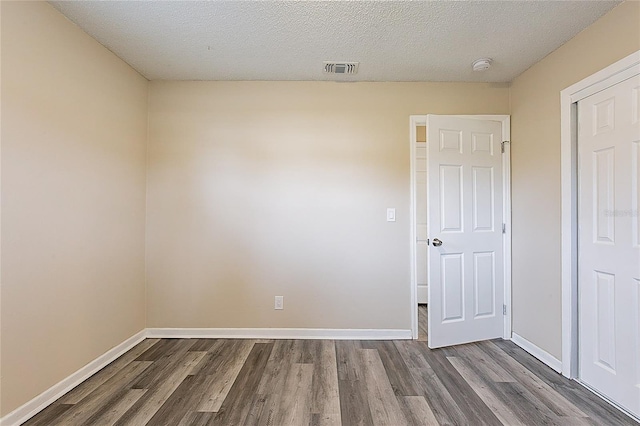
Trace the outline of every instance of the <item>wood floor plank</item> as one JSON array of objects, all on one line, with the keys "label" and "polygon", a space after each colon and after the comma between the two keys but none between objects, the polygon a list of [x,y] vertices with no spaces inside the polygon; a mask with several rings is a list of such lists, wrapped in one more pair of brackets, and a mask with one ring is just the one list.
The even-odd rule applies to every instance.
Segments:
[{"label": "wood floor plank", "polygon": [[156,361],[162,357],[170,355],[174,351],[184,343],[182,339],[162,339],[154,345],[150,347],[139,355],[136,361]]},{"label": "wood floor plank", "polygon": [[190,411],[185,416],[180,422],[177,426],[206,426],[211,424],[216,413],[208,412],[200,412]]},{"label": "wood floor plank", "polygon": [[358,380],[339,380],[340,403],[341,411],[341,419],[342,425],[357,426],[369,426],[373,425],[373,421],[367,395],[364,379],[362,381]]},{"label": "wood floor plank", "polygon": [[63,404],[55,403],[48,407],[41,412],[24,423],[22,426],[49,426],[53,425],[60,424],[58,419],[68,410],[74,406],[70,404]]},{"label": "wood floor plank", "polygon": [[473,367],[481,372],[482,376],[494,382],[515,382],[513,376],[506,371],[501,364],[497,362],[495,358],[490,356],[480,348],[481,344],[475,343],[468,344],[457,346],[452,348],[456,357],[460,357],[466,359]]},{"label": "wood floor plank", "polygon": [[561,426],[560,418],[557,416],[543,404],[523,386],[516,382],[501,382],[495,384],[496,388],[500,390],[504,401],[509,401],[513,414],[518,417],[523,424],[534,425],[556,425]]},{"label": "wood floor plank", "polygon": [[336,341],[335,343],[340,401],[341,419],[342,425],[349,425],[368,426],[373,424],[373,420],[368,398],[363,366],[359,352],[362,350],[361,343],[357,341]]},{"label": "wood floor plank", "polygon": [[397,396],[401,409],[409,426],[439,426],[439,424],[426,400],[423,396]]},{"label": "wood floor plank", "polygon": [[115,423],[120,426],[131,425],[144,425],[149,421],[189,374],[190,370],[203,358],[206,352],[186,352],[178,363],[172,364],[171,368],[165,370],[165,377],[160,381],[156,383]]},{"label": "wood floor plank", "polygon": [[314,368],[313,364],[303,364],[297,363],[290,366],[290,371],[287,378],[283,392],[279,398],[279,403],[273,417],[273,425],[309,425],[311,418],[311,404],[312,390],[311,388]]},{"label": "wood floor plank", "polygon": [[[235,345],[236,340],[222,339],[207,339],[215,342],[205,346],[199,343],[199,346],[208,350],[205,356],[191,371],[191,375],[202,374],[206,375],[210,372],[214,372],[225,357],[227,352]],[[197,341],[189,350],[193,350],[198,343]]]},{"label": "wood floor plank", "polygon": [[400,355],[396,347],[392,341],[370,341],[361,343],[363,348],[376,349],[381,359],[392,387],[396,395],[409,396],[417,396],[421,394],[417,391],[415,382],[408,369],[403,359]]},{"label": "wood floor plank", "polygon": [[[560,425],[565,426],[602,426],[604,423],[595,420],[587,417],[583,418],[571,417],[558,417]],[[612,423],[616,425],[620,425],[620,423]]]},{"label": "wood floor plank", "polygon": [[228,394],[215,417],[211,423],[213,425],[239,425],[244,424],[252,405],[254,397],[257,393],[257,388],[274,345],[270,343],[259,343],[254,345]]},{"label": "wood floor plank", "polygon": [[494,347],[500,350],[538,376],[549,384],[574,387],[580,387],[577,383],[573,381],[567,380],[560,374],[550,368],[539,360],[535,358],[514,343],[510,341],[500,339],[496,339],[478,344],[481,349],[486,350]]},{"label": "wood floor plank", "polygon": [[303,341],[285,340],[274,341],[272,350],[257,388],[257,392],[248,415],[256,418],[255,424],[273,424],[281,409],[280,405],[287,392],[287,383],[292,372],[292,366],[302,360],[305,344]]},{"label": "wood floor plank", "polygon": [[382,362],[379,353],[376,349],[363,349],[359,351],[361,356],[364,373],[364,380],[367,390],[367,394],[373,422],[377,426],[394,426],[406,424],[407,422],[401,409]]},{"label": "wood floor plank", "polygon": [[[267,405],[267,395],[258,394],[254,394],[254,395],[243,426],[255,426],[260,424],[260,419],[264,412]],[[266,424],[270,424],[267,421]]]},{"label": "wood floor plank", "polygon": [[494,344],[488,342],[482,347],[515,378],[521,383],[547,407],[559,416],[574,417],[587,417],[587,415],[561,395],[545,382]]},{"label": "wood floor plank", "polygon": [[131,383],[139,377],[153,363],[150,361],[133,361],[124,367],[102,385],[88,395],[57,419],[58,424],[73,426],[73,425],[84,426],[93,415],[103,407],[119,397],[119,392],[129,387]]},{"label": "wood floor plank", "polygon": [[362,349],[361,342],[357,341],[335,341],[338,364],[338,380],[360,380],[361,378],[359,363],[360,362],[357,350]]},{"label": "wood floor plank", "polygon": [[103,426],[109,426],[113,425],[148,391],[145,389],[129,389],[124,391],[122,397],[116,400],[103,412],[99,415],[90,417],[87,421],[87,424],[92,424]]},{"label": "wood floor plank", "polygon": [[339,391],[335,342],[331,340],[313,340],[309,345],[310,351],[313,355],[311,359],[314,367],[313,373],[311,407],[312,419],[312,424],[316,426],[324,426],[339,425],[341,421]]},{"label": "wood floor plank", "polygon": [[280,394],[284,386],[288,374],[290,365],[301,362],[302,356],[303,345],[301,341],[287,340],[278,340],[273,343],[273,347],[263,375],[258,386],[257,393],[265,395],[272,394]]},{"label": "wood floor plank", "polygon": [[424,358],[419,347],[412,342],[400,341],[395,341],[396,347],[408,366],[411,373],[419,389],[427,401],[433,413],[440,425],[461,425],[472,424],[437,375],[433,370],[430,364]]},{"label": "wood floor plank", "polygon": [[221,339],[208,339],[205,338],[201,339],[193,339],[194,341],[193,345],[190,347],[189,351],[204,352],[208,352],[212,351],[214,346],[219,344],[225,340]]},{"label": "wood floor plank", "polygon": [[[167,372],[172,370],[175,365],[180,363],[195,342],[191,339],[170,339],[171,345],[167,348],[158,356],[152,361],[152,365],[133,383],[132,388],[143,389],[148,389],[156,386],[159,382],[163,382],[167,376]],[[202,351],[197,354],[204,354]]]},{"label": "wood floor plank", "polygon": [[503,424],[511,426],[518,426],[525,425],[507,404],[492,391],[490,384],[492,382],[491,377],[487,376],[483,377],[476,373],[472,367],[467,364],[467,359],[452,357],[448,357],[449,361],[460,374],[469,384],[476,393],[493,412]]},{"label": "wood floor plank", "polygon": [[212,375],[219,369],[221,364],[229,357],[230,353],[234,353],[237,349],[237,346],[243,343],[243,340],[231,339],[217,339],[215,343],[210,346],[206,356],[198,366],[194,370],[194,374]]},{"label": "wood floor plank", "polygon": [[419,305],[418,310],[419,319],[418,323],[419,327],[418,336],[418,341],[427,341],[428,339],[427,319],[428,313],[426,305]]},{"label": "wood floor plank", "polygon": [[202,389],[202,395],[196,407],[196,411],[203,412],[218,412],[219,409],[231,388],[236,378],[254,346],[254,341],[250,340],[237,341],[233,351],[230,351],[221,361],[215,371],[201,371],[200,374],[207,374],[212,376],[212,380],[207,381],[207,386]]},{"label": "wood floor plank", "polygon": [[83,382],[60,399],[60,403],[65,404],[76,404],[120,371],[124,367],[147,351],[154,347],[159,341],[159,339],[145,339],[133,348],[92,376]]},{"label": "wood floor plank", "polygon": [[202,389],[205,385],[208,376],[203,376],[189,374],[184,379],[146,424],[146,426],[162,426],[170,424],[177,424],[195,407],[197,402],[200,398]]},{"label": "wood floor plank", "polygon": [[425,344],[419,344],[418,347],[429,364],[456,401],[458,405],[473,424],[501,425],[501,423],[495,415],[484,403],[457,371],[449,362],[442,351],[434,350],[430,350]]}]

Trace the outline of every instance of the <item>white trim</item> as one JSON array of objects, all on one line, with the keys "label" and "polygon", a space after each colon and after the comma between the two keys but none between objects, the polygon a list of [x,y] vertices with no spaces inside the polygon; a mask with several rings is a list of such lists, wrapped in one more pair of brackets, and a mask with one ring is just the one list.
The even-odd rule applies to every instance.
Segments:
[{"label": "white trim", "polygon": [[578,325],[577,310],[578,304],[577,251],[577,138],[574,130],[577,124],[576,109],[576,102],[632,76],[640,73],[640,50],[569,87],[560,92],[561,105],[561,214],[562,234],[561,238],[562,290],[562,374],[569,378],[576,378],[578,374]]},{"label": "white trim", "polygon": [[[506,226],[506,231],[503,236],[504,266],[504,289],[503,302],[507,307],[504,322],[503,339],[510,339],[512,332],[511,317],[512,319],[511,294],[512,289],[511,270],[512,261],[511,256],[511,176],[510,143],[505,145],[505,155],[503,155],[503,216]],[[416,229],[416,212],[415,189],[416,185],[415,178],[415,162],[416,126],[427,124],[427,115],[410,115],[410,121],[410,241],[410,253],[411,299],[412,337],[417,340],[418,332],[418,317],[416,264],[415,259]],[[502,139],[510,142],[510,115],[454,115],[461,118],[498,121],[502,123]]]},{"label": "white trim", "polygon": [[142,330],[89,363],[77,371],[48,389],[42,393],[5,416],[0,421],[0,425],[4,426],[15,425],[19,425],[31,418],[65,394],[135,346],[147,337],[146,330]]},{"label": "white trim", "polygon": [[504,288],[504,296],[503,303],[507,306],[504,321],[503,339],[509,339],[512,335],[512,295],[512,248],[511,213],[511,155],[510,116],[497,116],[502,117],[502,131],[503,141],[509,141],[504,145],[503,166],[503,218],[505,225],[505,232],[503,236],[503,251],[504,255],[503,264]]},{"label": "white trim", "polygon": [[411,330],[399,329],[322,329],[300,328],[148,328],[146,336],[150,338],[227,338],[250,339],[314,339],[337,340],[405,340],[412,339]]},{"label": "white trim", "polygon": [[536,345],[515,333],[513,333],[511,339],[514,343],[533,356],[560,374],[562,371],[562,362],[553,356]]},{"label": "white trim", "polygon": [[410,270],[411,292],[411,316],[412,338],[417,340],[419,327],[418,320],[418,297],[416,251],[416,243],[417,239],[416,228],[416,201],[415,197],[416,185],[415,177],[416,169],[416,146],[417,140],[416,127],[419,125],[426,125],[426,116],[410,116]]}]

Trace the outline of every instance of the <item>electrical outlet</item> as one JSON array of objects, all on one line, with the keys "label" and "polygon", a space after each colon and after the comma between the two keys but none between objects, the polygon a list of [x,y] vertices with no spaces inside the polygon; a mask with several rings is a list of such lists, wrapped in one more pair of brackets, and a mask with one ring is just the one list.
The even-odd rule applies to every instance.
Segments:
[{"label": "electrical outlet", "polygon": [[283,310],[284,308],[283,304],[284,306],[283,296],[275,296],[275,302],[274,309],[277,310]]}]

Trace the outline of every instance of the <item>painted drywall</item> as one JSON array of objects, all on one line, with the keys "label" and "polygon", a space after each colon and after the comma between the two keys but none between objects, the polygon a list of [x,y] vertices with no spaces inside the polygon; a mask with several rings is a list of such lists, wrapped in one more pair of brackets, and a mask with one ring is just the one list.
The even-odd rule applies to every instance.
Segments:
[{"label": "painted drywall", "polygon": [[561,359],[561,244],[560,123],[560,91],[624,57],[640,49],[640,3],[634,1],[621,4],[581,33],[513,81],[511,91],[512,145],[513,292],[513,331],[556,357]]},{"label": "painted drywall", "polygon": [[1,6],[2,94],[2,159],[1,319],[2,357],[2,415],[10,412],[145,327],[144,270],[145,166],[148,82],[126,64],[83,32],[45,2],[2,2]]},{"label": "painted drywall", "polygon": [[[505,85],[432,83],[237,82],[151,82],[150,86],[147,215],[147,327],[278,327],[372,329],[410,329],[409,152],[409,114],[508,114],[508,89]],[[284,311],[273,310],[275,295],[284,295]],[[386,222],[386,208],[397,208],[397,222]]]}]

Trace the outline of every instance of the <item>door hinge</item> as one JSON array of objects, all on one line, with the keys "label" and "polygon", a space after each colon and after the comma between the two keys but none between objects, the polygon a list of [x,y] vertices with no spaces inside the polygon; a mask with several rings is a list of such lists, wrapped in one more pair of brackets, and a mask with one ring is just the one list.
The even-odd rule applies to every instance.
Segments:
[{"label": "door hinge", "polygon": [[503,315],[506,316],[507,312],[507,307],[504,303],[503,305]]},{"label": "door hinge", "polygon": [[502,141],[501,144],[501,153],[505,153],[505,144],[510,144],[510,141]]},{"label": "door hinge", "polygon": [[502,233],[505,234],[506,232],[506,225],[504,222],[502,225]]},{"label": "door hinge", "polygon": [[428,239],[426,241],[428,247],[430,244],[430,239]]}]

